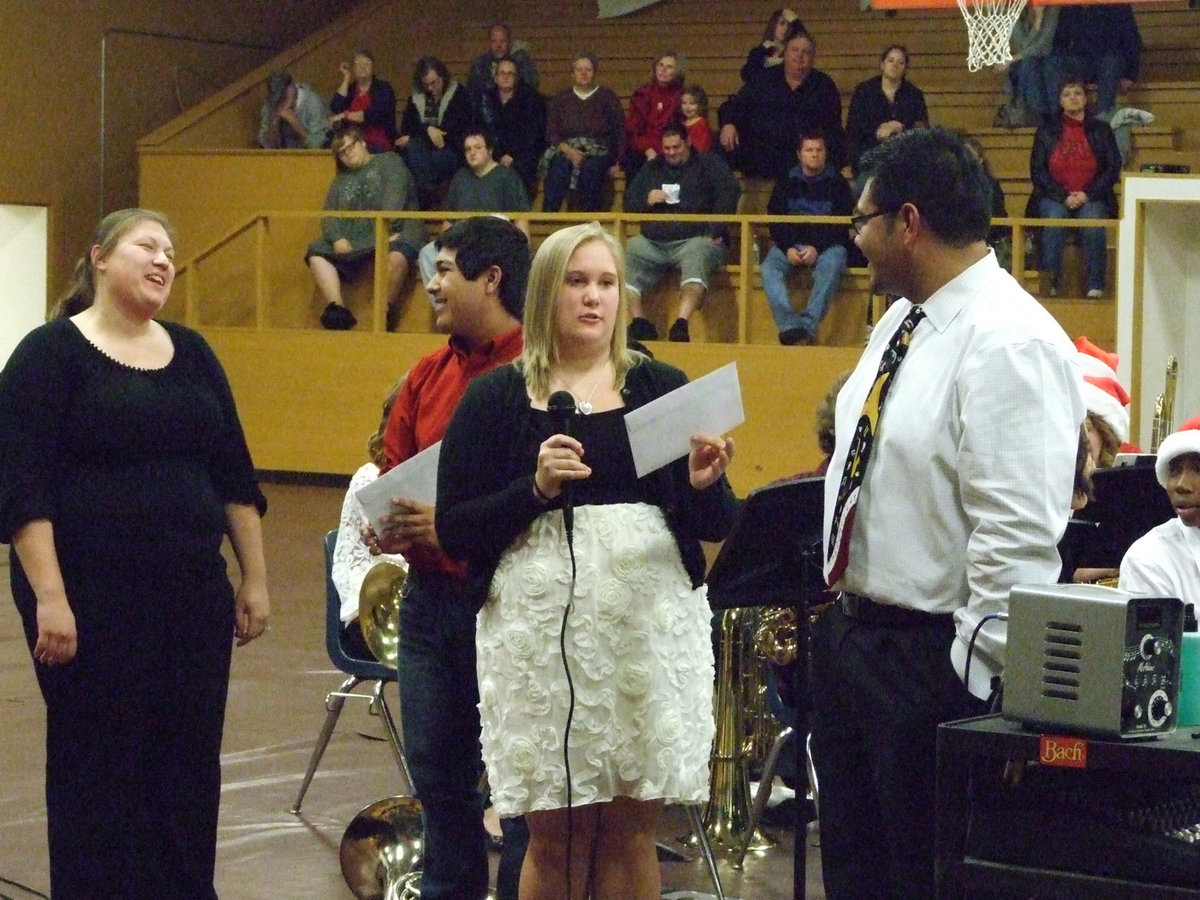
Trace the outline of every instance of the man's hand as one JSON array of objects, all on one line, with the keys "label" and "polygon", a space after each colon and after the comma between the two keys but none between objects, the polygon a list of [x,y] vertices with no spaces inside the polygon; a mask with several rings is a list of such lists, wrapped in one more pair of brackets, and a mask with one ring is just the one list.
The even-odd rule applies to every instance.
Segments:
[{"label": "man's hand", "polygon": [[383,516],[381,520],[383,532],[379,537],[378,545],[382,552],[407,554],[414,545],[421,545],[436,550],[440,549],[434,525],[434,507],[403,498],[393,498],[391,502],[391,511]]},{"label": "man's hand", "polygon": [[739,135],[736,127],[731,123],[722,127],[720,133],[719,138],[721,146],[727,151],[732,151],[739,146]]},{"label": "man's hand", "polygon": [[666,204],[668,197],[665,191],[659,188],[655,188],[648,192],[646,201],[648,206],[653,206],[657,204]]},{"label": "man's hand", "polygon": [[337,253],[344,254],[351,252],[352,246],[349,240],[345,238],[339,238],[332,243],[333,250]]}]

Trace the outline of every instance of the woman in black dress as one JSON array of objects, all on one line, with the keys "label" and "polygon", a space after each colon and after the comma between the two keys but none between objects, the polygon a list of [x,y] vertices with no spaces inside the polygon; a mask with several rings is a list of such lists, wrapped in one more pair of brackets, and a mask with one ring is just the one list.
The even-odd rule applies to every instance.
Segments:
[{"label": "woman in black dress", "polygon": [[[242,645],[265,632],[269,609],[259,516],[265,508],[227,381],[212,350],[195,331],[154,319],[168,299],[174,275],[173,233],[161,214],[124,209],[102,219],[70,292],[49,322],[26,335],[0,375],[0,539],[11,544],[11,582],[47,710],[46,786],[52,894],[57,898],[216,898],[213,882],[220,783],[220,749],[233,639]],[[242,574],[236,593],[228,580],[220,545],[228,533]]]}]

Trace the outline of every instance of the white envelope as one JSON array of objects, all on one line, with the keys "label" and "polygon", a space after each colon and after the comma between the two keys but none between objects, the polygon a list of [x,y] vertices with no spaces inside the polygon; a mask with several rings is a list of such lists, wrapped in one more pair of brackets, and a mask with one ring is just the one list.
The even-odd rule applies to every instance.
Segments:
[{"label": "white envelope", "polygon": [[356,495],[377,535],[382,534],[381,519],[391,509],[391,499],[397,497],[432,506],[436,504],[437,474],[441,442],[439,441],[405,461],[359,490]]},{"label": "white envelope", "polygon": [[690,438],[695,434],[723,435],[745,420],[736,363],[730,363],[626,414],[624,418],[639,478],[689,453],[691,449]]}]

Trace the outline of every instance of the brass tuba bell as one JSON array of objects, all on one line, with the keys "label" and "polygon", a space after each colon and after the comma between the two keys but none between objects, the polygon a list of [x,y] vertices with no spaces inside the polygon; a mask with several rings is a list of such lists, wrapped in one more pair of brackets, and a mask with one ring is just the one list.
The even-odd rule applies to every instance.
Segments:
[{"label": "brass tuba bell", "polygon": [[393,562],[377,562],[367,573],[360,588],[359,605],[359,622],[366,645],[380,662],[394,669],[397,664],[399,632],[399,615],[406,575],[405,568]]},{"label": "brass tuba bell", "polygon": [[419,897],[423,846],[422,811],[420,801],[413,797],[398,796],[375,801],[359,812],[344,832],[339,853],[343,877],[357,900],[414,900]]}]

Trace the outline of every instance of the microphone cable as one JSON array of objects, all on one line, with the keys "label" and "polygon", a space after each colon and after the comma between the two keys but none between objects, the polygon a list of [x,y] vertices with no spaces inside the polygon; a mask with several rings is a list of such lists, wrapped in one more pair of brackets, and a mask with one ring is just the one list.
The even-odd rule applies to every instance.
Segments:
[{"label": "microphone cable", "polygon": [[[990,621],[994,620],[1008,622],[1008,613],[992,613],[984,616],[974,628],[969,641],[964,665],[963,682],[965,688],[970,694],[969,679],[971,664],[977,638],[983,626]],[[997,692],[993,679],[992,690],[987,700],[990,709],[995,700]]]},{"label": "microphone cable", "polygon": [[[566,482],[562,482],[560,487],[563,521],[571,567],[571,574],[568,597],[562,616],[559,635],[560,655],[567,681],[569,700],[566,722],[563,734],[563,758],[566,782],[566,900],[572,899],[573,804],[571,769],[569,758],[569,735],[575,707],[576,697],[566,649],[566,632],[568,617],[573,608],[574,594],[577,578],[577,567],[573,541],[573,506]],[[575,412],[575,398],[569,391],[556,391],[547,398],[547,410],[558,433],[570,435],[571,420]]]}]

